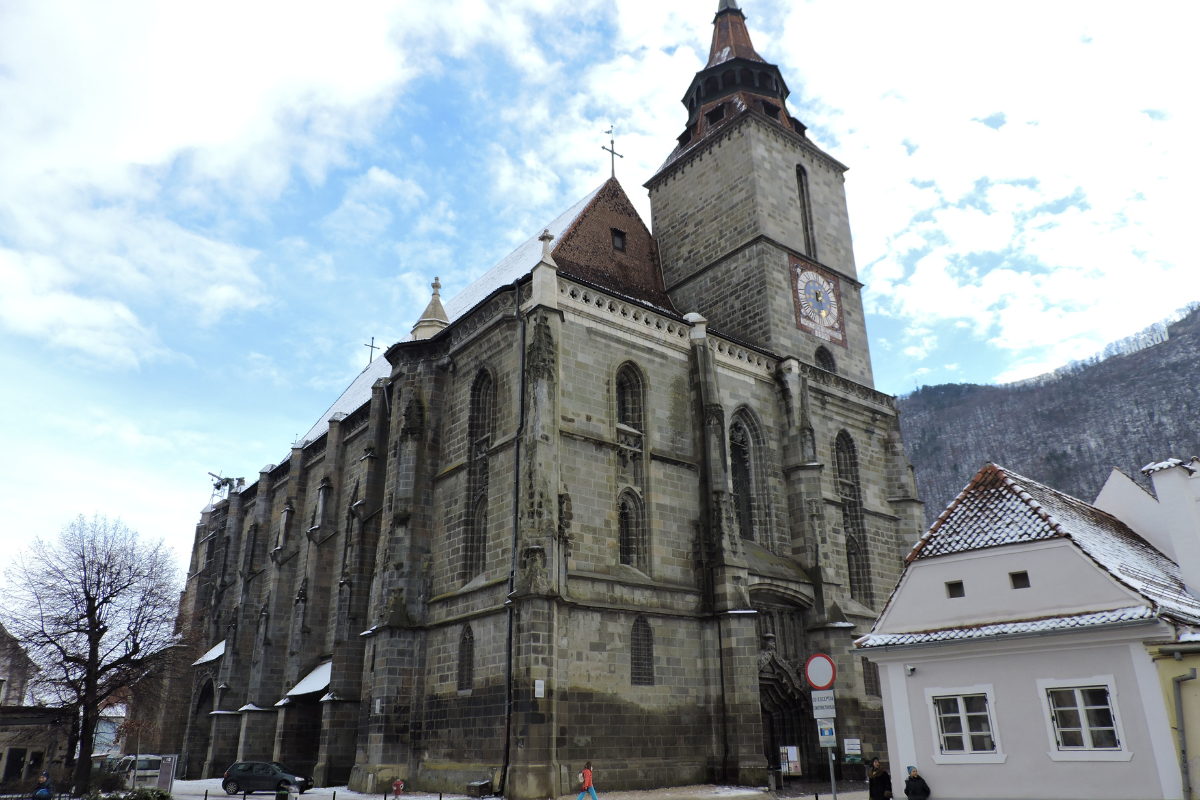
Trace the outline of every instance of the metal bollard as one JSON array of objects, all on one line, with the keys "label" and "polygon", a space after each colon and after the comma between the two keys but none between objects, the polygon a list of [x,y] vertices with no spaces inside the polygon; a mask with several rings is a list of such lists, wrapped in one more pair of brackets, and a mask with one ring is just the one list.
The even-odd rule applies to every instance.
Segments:
[{"label": "metal bollard", "polygon": [[336,789],[333,791],[332,800],[336,800],[337,793]]},{"label": "metal bollard", "polygon": [[210,791],[206,789],[205,792],[205,800],[208,800],[209,792]]}]

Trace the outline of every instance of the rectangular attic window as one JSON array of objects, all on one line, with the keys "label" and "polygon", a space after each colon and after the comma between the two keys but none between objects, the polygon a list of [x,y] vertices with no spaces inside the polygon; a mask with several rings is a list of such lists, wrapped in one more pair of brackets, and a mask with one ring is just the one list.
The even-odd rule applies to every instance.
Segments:
[{"label": "rectangular attic window", "polygon": [[626,233],[616,228],[611,229],[613,247],[615,251],[625,252],[626,248]]},{"label": "rectangular attic window", "polygon": [[945,584],[948,598],[961,598],[965,596],[965,589],[963,581],[952,581]]},{"label": "rectangular attic window", "polygon": [[725,105],[723,102],[722,104],[708,112],[705,115],[709,125],[714,125],[724,119],[725,115]]},{"label": "rectangular attic window", "polygon": [[763,101],[761,105],[764,112],[768,117],[775,119],[779,119],[780,107],[765,101]]},{"label": "rectangular attic window", "polygon": [[1031,588],[1030,580],[1027,571],[1011,572],[1009,575],[1012,589],[1018,589]]}]

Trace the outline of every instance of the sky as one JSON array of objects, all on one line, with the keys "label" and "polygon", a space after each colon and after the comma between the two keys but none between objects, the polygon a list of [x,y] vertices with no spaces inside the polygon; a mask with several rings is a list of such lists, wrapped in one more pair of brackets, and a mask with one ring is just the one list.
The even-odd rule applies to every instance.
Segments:
[{"label": "sky", "polygon": [[[386,346],[410,332],[437,275],[447,299],[608,177],[605,128],[617,125],[618,176],[648,224],[647,180],[670,152],[687,116],[679,100],[707,57],[716,0],[363,0],[353,3],[0,0],[0,408],[8,421],[0,456],[0,568],[32,536],[52,536],[77,513],[114,516],[187,557],[198,513],[211,497],[210,472],[253,480],[264,464],[277,463],[366,364],[371,340]],[[901,394],[926,383],[1007,381],[1040,374],[1143,328],[1200,297],[1200,277],[1190,247],[1198,169],[1193,32],[1200,20],[1197,3],[1043,2],[742,1],[757,51],[781,68],[791,91],[789,105],[814,142],[842,162],[878,389]]]}]

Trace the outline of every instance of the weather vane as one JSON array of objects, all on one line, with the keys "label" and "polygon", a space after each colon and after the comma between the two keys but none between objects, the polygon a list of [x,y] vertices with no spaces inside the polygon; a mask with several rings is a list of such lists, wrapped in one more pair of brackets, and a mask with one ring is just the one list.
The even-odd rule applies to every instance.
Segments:
[{"label": "weather vane", "polygon": [[602,147],[602,150],[610,153],[610,159],[612,163],[611,167],[612,171],[612,177],[615,178],[615,157],[625,157],[615,151],[615,123],[605,133],[610,135],[610,147]]}]

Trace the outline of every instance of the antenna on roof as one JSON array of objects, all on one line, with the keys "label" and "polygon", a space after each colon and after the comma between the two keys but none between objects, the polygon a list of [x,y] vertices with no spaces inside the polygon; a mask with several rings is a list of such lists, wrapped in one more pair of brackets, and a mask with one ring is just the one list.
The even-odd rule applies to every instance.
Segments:
[{"label": "antenna on roof", "polygon": [[615,180],[615,157],[625,157],[615,151],[615,124],[613,124],[605,133],[610,135],[610,147],[602,147],[602,150],[610,153],[612,176]]}]

